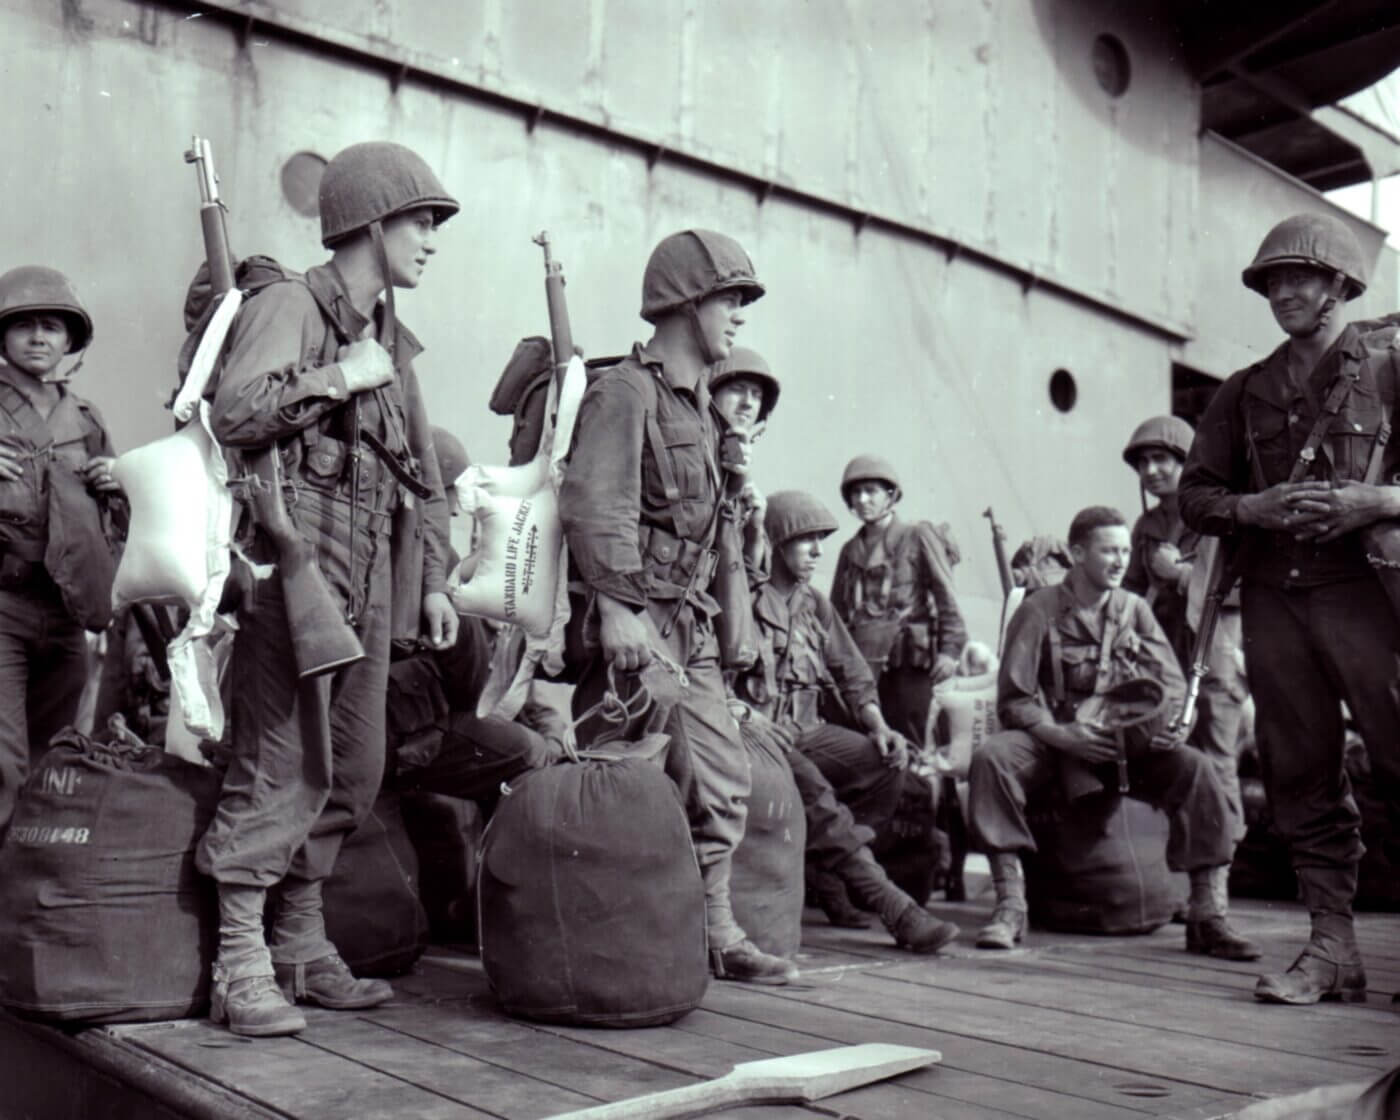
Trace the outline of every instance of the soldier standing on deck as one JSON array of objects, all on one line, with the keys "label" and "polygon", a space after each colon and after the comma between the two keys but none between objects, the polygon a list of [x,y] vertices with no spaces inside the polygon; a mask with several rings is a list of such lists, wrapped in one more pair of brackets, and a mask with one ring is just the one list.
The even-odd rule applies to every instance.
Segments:
[{"label": "soldier standing on deck", "polygon": [[913,744],[916,751],[925,749],[934,686],[955,675],[967,635],[954,591],[950,559],[944,542],[930,523],[902,523],[894,509],[903,493],[892,465],[876,456],[862,454],[849,462],[841,480],[842,501],[863,522],[860,531],[840,549],[830,599],[878,679],[880,704],[892,727]]},{"label": "soldier standing on deck", "polygon": [[[765,292],[743,247],[722,233],[687,229],[658,243],[643,273],[641,317],[654,325],[653,338],[591,382],[580,407],[572,454],[560,496],[560,512],[573,565],[590,592],[583,628],[587,662],[574,696],[575,711],[588,710],[602,697],[611,671],[625,692],[624,677],[648,666],[658,654],[684,669],[689,682],[663,726],[672,738],[666,767],[681,789],[703,878],[712,972],[719,978],[783,985],[797,976],[796,965],[757,949],[734,919],[729,888],[732,854],[744,835],[750,777],[739,729],[727,706],[713,619],[718,607],[709,592],[715,569],[713,545],[719,509],[718,441],[706,383],[707,367],[729,356],[746,306]],[[649,718],[648,711],[622,729],[624,734]],[[591,731],[586,721],[578,733],[585,740]]]},{"label": "soldier standing on deck", "polygon": [[[1193,580],[1200,585],[1209,566],[1209,550],[1201,547],[1200,535],[1182,524],[1177,497],[1178,485],[1194,433],[1187,421],[1173,415],[1148,418],[1134,431],[1123,453],[1124,461],[1137,472],[1143,494],[1155,497],[1158,503],[1140,515],[1132,531],[1133,553],[1122,586],[1146,598],[1186,671],[1190,670],[1194,654],[1195,629],[1188,615],[1188,599]],[[1239,780],[1239,730],[1247,688],[1239,658],[1241,636],[1238,597],[1233,595],[1219,610],[1205,678],[1201,681],[1197,721],[1189,740],[1209,758],[1230,804],[1229,833],[1236,846],[1247,832]]]},{"label": "soldier standing on deck", "polygon": [[0,839],[5,834],[28,769],[55,733],[73,721],[89,673],[85,628],[100,632],[109,622],[113,563],[106,535],[105,503],[120,491],[112,476],[113,451],[103,421],[94,406],[68,391],[56,371],[68,354],[84,351],[92,336],[92,323],[66,276],[50,268],[24,265],[0,276],[0,555]]},{"label": "soldier standing on deck", "polygon": [[[292,654],[287,608],[279,579],[260,579],[241,607],[233,655],[233,752],[217,812],[197,851],[197,866],[218,883],[220,926],[211,1015],[242,1035],[278,1035],[304,1029],[306,1020],[291,1003],[302,1000],[337,1009],[374,1006],[393,996],[386,981],[355,979],[325,934],[320,893],[344,839],[370,811],[384,772],[386,687],[393,615],[403,607],[437,650],[454,645],[458,623],[445,591],[448,526],[445,498],[412,360],[422,347],[394,319],[390,287],[415,288],[433,248],[434,230],[459,209],[421,158],[398,144],[373,142],[348,147],[327,165],[320,184],[322,243],[334,253],[329,263],[264,287],[246,303],[233,324],[213,394],[212,425],[219,442],[231,448],[276,448],[281,459],[287,507],[296,529],[310,540],[326,582],[353,622],[366,657],[333,673],[300,681]],[[390,553],[413,528],[406,523],[406,479],[430,496],[419,499],[424,553],[416,571],[393,572],[404,603],[394,603]],[[271,543],[260,528],[249,549],[255,561],[276,559]],[[274,896],[269,945],[264,939],[264,906],[270,891]]]},{"label": "soldier standing on deck", "polygon": [[1178,492],[1182,517],[1193,530],[1226,538],[1240,573],[1244,646],[1265,784],[1275,825],[1287,841],[1312,928],[1308,944],[1287,971],[1261,976],[1254,994],[1263,1001],[1306,1005],[1322,999],[1365,1000],[1366,980],[1353,928],[1352,906],[1362,851],[1359,814],[1344,773],[1344,703],[1365,742],[1373,773],[1396,821],[1400,789],[1400,699],[1396,685],[1400,638],[1394,607],[1369,563],[1361,532],[1380,520],[1400,517],[1396,444],[1377,437],[1393,419],[1397,368],[1392,336],[1374,350],[1358,327],[1343,320],[1342,303],[1365,291],[1367,268],[1352,232],[1334,216],[1300,213],[1269,231],[1241,280],[1265,299],[1287,339],[1264,360],[1234,374],[1215,395],[1199,426]]}]

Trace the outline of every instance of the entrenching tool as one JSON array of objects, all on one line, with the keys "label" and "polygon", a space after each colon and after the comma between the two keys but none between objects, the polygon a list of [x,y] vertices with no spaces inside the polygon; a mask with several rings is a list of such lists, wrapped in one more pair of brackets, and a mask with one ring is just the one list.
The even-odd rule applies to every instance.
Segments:
[{"label": "entrenching tool", "polygon": [[868,1043],[738,1064],[729,1074],[717,1079],[559,1115],[552,1120],[663,1120],[699,1116],[721,1108],[757,1103],[806,1103],[942,1061],[938,1051],[892,1044]]}]

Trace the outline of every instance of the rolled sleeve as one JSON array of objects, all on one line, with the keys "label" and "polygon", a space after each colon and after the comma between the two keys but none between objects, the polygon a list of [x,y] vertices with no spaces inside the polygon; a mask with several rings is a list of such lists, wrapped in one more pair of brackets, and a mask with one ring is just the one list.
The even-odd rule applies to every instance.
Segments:
[{"label": "rolled sleeve", "polygon": [[1055,722],[1053,714],[1044,702],[1039,680],[1043,650],[1048,628],[1054,622],[1036,602],[1029,598],[1017,610],[1008,626],[1005,648],[998,679],[998,718],[1004,728],[1030,731],[1043,724]]},{"label": "rolled sleeve", "polygon": [[867,703],[879,704],[877,684],[867,662],[843,622],[829,604],[821,604],[826,625],[824,652],[827,667],[849,711],[857,714]]}]

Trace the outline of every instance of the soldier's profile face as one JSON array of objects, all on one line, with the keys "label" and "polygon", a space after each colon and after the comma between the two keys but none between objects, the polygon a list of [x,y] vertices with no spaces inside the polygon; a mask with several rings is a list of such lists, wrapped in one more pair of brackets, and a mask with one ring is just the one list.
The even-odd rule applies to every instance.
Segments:
[{"label": "soldier's profile face", "polygon": [[1081,542],[1071,546],[1071,551],[1076,567],[1091,586],[1104,591],[1120,586],[1126,572],[1131,552],[1130,530],[1125,526],[1100,526]]},{"label": "soldier's profile face", "polygon": [[822,553],[821,541],[826,534],[820,533],[810,533],[790,539],[782,546],[781,551],[784,562],[794,577],[801,582],[810,582]]},{"label": "soldier's profile face", "polygon": [[435,225],[435,214],[431,207],[424,206],[392,216],[383,223],[384,244],[390,274],[389,281],[396,287],[412,289],[417,287],[428,259],[436,250],[433,240]]},{"label": "soldier's profile face", "polygon": [[5,358],[11,365],[36,378],[43,377],[52,372],[69,350],[71,338],[67,325],[62,316],[41,313],[30,315],[20,315],[8,321],[4,333],[3,350]]},{"label": "soldier's profile face", "polygon": [[698,304],[696,317],[711,360],[717,361],[729,356],[739,327],[745,322],[741,304],[741,294],[737,289],[719,292],[707,297]]}]

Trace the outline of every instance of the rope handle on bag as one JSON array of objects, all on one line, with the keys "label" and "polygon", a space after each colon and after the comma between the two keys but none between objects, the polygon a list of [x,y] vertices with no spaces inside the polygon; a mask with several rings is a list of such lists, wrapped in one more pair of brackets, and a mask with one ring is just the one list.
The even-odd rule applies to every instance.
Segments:
[{"label": "rope handle on bag", "polygon": [[[652,693],[644,680],[638,679],[636,688],[629,699],[624,699],[617,685],[615,663],[608,663],[608,685],[601,699],[571,722],[571,730],[576,732],[580,725],[596,716],[608,723],[620,727],[646,710],[652,704]],[[689,687],[689,678],[685,668],[654,647],[649,650],[657,663],[674,676],[682,687]],[[581,754],[572,743],[565,743],[564,748],[565,757],[572,762],[581,762]]]}]

